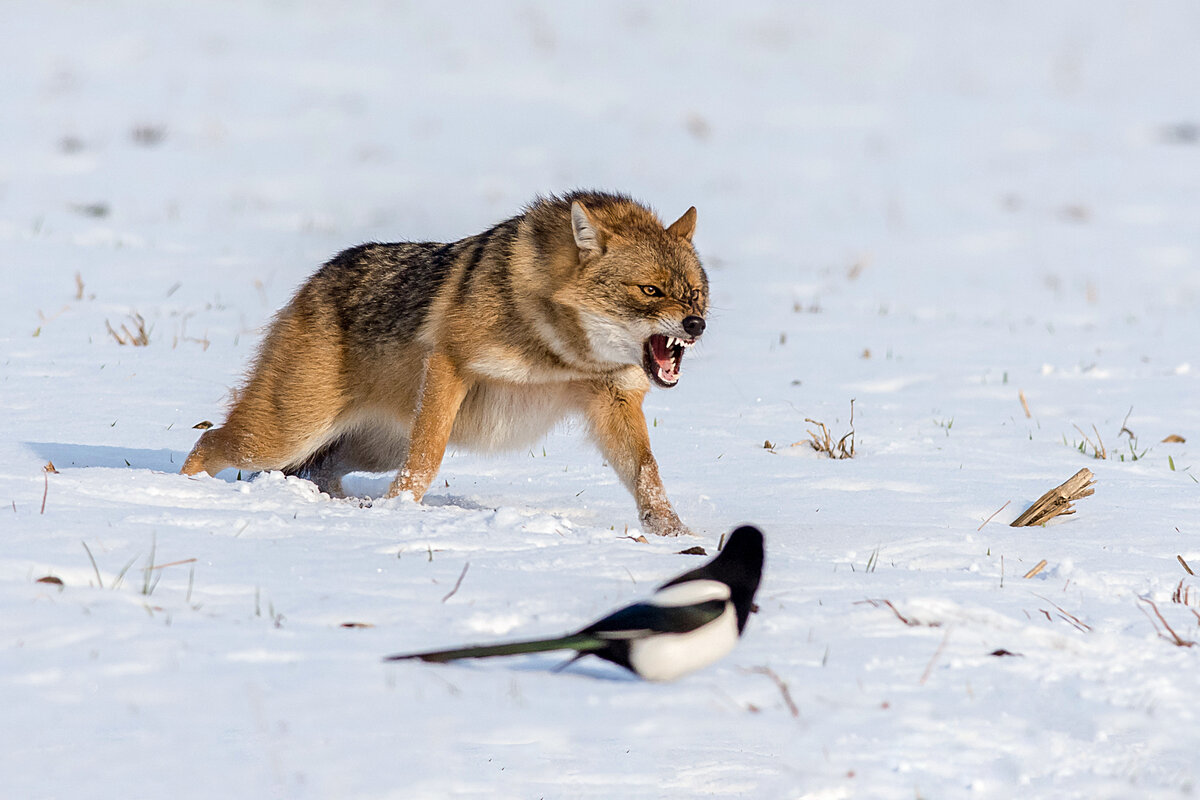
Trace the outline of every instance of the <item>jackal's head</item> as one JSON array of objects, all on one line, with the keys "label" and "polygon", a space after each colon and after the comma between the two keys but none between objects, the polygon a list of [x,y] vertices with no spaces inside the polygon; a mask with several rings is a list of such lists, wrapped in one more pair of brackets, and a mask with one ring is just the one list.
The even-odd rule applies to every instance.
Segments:
[{"label": "jackal's head", "polygon": [[648,209],[630,201],[588,207],[578,199],[571,204],[571,225],[579,257],[580,280],[575,282],[575,297],[585,288],[588,302],[575,304],[594,359],[609,363],[640,364],[652,382],[667,389],[678,383],[683,353],[705,332],[708,303],[708,281],[691,241],[697,220],[694,206],[666,228]]}]

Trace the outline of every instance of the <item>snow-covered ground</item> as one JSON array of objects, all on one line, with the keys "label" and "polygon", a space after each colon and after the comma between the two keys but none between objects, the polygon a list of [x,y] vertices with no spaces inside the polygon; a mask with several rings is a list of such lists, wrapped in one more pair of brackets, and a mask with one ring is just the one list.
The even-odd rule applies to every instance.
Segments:
[{"label": "snow-covered ground", "polygon": [[[1200,546],[1200,7],[1193,3],[558,3],[44,2],[4,5],[0,54],[0,793],[2,798],[813,797],[1176,798],[1200,789],[1200,649],[1168,640],[1200,641]],[[452,452],[425,503],[332,501],[303,481],[270,473],[248,482],[176,475],[203,419],[217,422],[267,320],[306,276],[335,251],[366,240],[453,239],[487,228],[537,195],[579,186],[626,190],[673,218],[695,203],[715,309],[677,389],[650,394],[651,435],[670,497],[700,539],[638,542],[633,502],[573,424],[530,451],[492,458]],[[381,664],[388,652],[567,632],[702,561],[677,552],[748,520],[767,532],[767,573],[745,638],[728,659],[671,685],[650,685],[588,660],[558,674],[555,654],[461,665]],[[1096,494],[1044,529],[1007,526],[1035,498],[1086,465],[1097,474]],[[799,444],[820,420],[836,438],[849,431],[853,399],[856,458],[832,461]],[[142,317],[150,344],[122,347],[106,327],[135,329]],[[349,487],[378,496],[388,476],[356,476]]]}]

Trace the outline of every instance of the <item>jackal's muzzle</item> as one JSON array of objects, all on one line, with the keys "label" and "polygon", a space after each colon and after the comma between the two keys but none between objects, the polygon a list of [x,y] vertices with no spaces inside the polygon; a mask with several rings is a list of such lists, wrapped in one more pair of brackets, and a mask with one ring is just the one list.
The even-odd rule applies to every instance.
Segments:
[{"label": "jackal's muzzle", "polygon": [[[643,366],[646,373],[654,383],[665,388],[673,387],[678,381],[684,350],[695,344],[696,338],[681,338],[653,333],[643,345]],[[703,323],[701,319],[701,331]]]}]

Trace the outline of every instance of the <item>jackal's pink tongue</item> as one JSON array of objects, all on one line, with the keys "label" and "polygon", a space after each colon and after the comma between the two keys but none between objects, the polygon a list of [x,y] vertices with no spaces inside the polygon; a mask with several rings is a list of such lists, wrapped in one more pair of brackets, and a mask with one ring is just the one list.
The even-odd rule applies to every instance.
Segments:
[{"label": "jackal's pink tongue", "polygon": [[652,355],[658,366],[666,370],[672,370],[674,366],[674,361],[673,356],[667,346],[667,339],[664,335],[655,334],[650,337],[650,342]]}]

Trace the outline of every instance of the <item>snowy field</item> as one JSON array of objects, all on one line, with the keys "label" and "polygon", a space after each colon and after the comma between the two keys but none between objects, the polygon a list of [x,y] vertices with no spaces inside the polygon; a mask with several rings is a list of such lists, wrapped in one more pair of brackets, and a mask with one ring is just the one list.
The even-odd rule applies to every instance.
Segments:
[{"label": "snowy field", "polygon": [[[545,3],[47,2],[4,4],[0,41],[0,798],[951,798],[1177,798],[1200,792],[1200,645],[1200,547],[1200,7],[1193,3]],[[329,255],[364,240],[459,239],[515,213],[535,195],[578,187],[626,190],[672,220],[694,203],[714,301],[707,335],[685,362],[680,386],[647,397],[652,440],[669,496],[698,539],[638,541],[634,503],[573,423],[530,451],[489,458],[453,451],[424,503],[330,501],[307,482],[278,475],[189,479],[176,474],[204,419],[217,423],[269,317]],[[568,632],[703,560],[677,553],[749,520],[767,533],[767,572],[745,638],[725,661],[669,685],[650,685],[591,659],[556,674],[557,654],[455,665],[381,664],[389,652]],[[1086,466],[1096,473],[1096,493],[1044,528],[1007,526],[1032,500]],[[852,428],[856,458],[829,460],[802,443],[819,420],[836,440]],[[378,497],[390,477],[358,475],[348,487]],[[138,327],[143,320],[148,345],[118,344]]]}]

